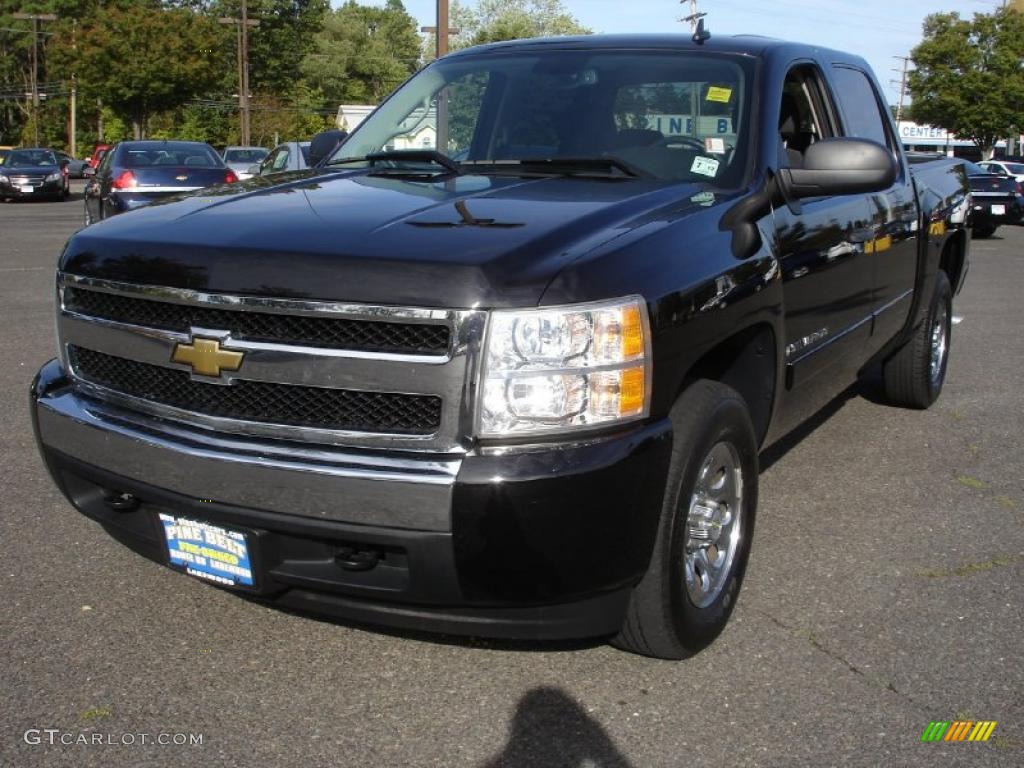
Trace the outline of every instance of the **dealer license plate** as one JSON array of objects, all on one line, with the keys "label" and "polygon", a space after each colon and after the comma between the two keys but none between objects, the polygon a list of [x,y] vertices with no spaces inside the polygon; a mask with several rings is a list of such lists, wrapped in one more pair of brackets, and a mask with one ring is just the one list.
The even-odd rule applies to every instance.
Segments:
[{"label": "dealer license plate", "polygon": [[21,185],[19,188],[21,193],[32,193],[35,189],[30,185]]},{"label": "dealer license plate", "polygon": [[194,576],[225,586],[233,587],[254,585],[253,571],[248,538],[244,533],[186,517],[179,517],[164,513],[159,513],[167,544],[170,564]]},{"label": "dealer license plate", "polygon": [[999,205],[993,204],[991,207],[991,211],[992,215],[1005,215],[1006,207],[1000,204]]}]

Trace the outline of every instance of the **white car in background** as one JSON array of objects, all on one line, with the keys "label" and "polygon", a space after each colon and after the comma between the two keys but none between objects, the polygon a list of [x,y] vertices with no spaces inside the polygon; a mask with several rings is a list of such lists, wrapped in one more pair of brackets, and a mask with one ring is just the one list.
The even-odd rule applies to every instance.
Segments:
[{"label": "white car in background", "polygon": [[977,165],[983,168],[990,173],[1013,176],[1017,182],[1024,182],[1024,163],[1000,160],[978,162]]},{"label": "white car in background", "polygon": [[248,171],[253,165],[257,165],[268,155],[268,150],[262,147],[246,146],[229,146],[224,149],[222,156],[224,161],[236,174],[240,180],[251,178],[252,174]]}]

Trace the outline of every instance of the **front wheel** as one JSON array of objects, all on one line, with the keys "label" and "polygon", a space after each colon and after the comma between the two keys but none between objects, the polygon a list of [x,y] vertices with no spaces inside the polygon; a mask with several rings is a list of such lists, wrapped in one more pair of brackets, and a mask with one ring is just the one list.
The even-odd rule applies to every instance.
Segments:
[{"label": "front wheel", "polygon": [[757,443],[746,404],[736,391],[715,381],[701,380],[688,387],[674,406],[670,416],[674,426],[673,451],[659,530],[647,573],[633,591],[623,627],[611,643],[619,648],[655,658],[684,659],[708,645],[723,630],[733,609],[745,571],[755,519],[758,483]]},{"label": "front wheel", "polygon": [[911,408],[924,409],[932,405],[941,393],[947,371],[952,325],[952,294],[949,281],[944,271],[939,271],[927,313],[923,321],[906,343],[883,364],[883,379],[886,398],[893,404]]}]

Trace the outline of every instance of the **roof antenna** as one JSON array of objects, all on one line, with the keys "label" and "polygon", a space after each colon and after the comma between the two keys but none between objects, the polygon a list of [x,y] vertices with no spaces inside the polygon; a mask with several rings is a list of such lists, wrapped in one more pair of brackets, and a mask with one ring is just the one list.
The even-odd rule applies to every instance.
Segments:
[{"label": "roof antenna", "polygon": [[697,25],[692,37],[692,41],[701,46],[706,40],[710,39],[711,36],[710,32],[706,30],[704,18],[698,18]]}]

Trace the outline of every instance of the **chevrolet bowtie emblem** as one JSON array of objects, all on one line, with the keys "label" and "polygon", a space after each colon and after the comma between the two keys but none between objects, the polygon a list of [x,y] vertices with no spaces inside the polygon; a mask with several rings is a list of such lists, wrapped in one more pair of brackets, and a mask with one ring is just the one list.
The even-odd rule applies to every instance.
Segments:
[{"label": "chevrolet bowtie emblem", "polygon": [[222,371],[237,371],[240,367],[245,353],[222,349],[217,339],[193,338],[192,344],[180,343],[175,345],[171,361],[191,366],[193,374],[212,377],[219,377]]}]

